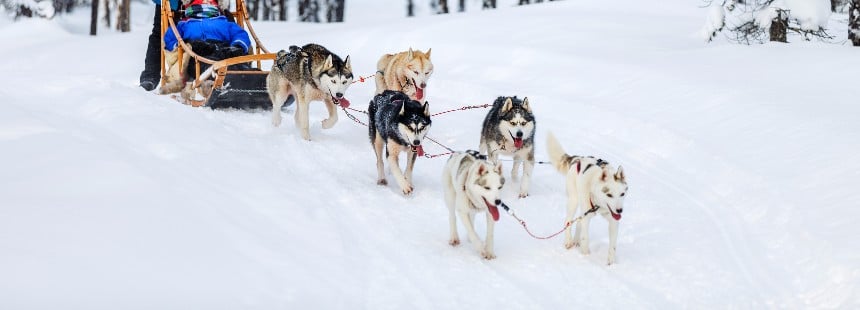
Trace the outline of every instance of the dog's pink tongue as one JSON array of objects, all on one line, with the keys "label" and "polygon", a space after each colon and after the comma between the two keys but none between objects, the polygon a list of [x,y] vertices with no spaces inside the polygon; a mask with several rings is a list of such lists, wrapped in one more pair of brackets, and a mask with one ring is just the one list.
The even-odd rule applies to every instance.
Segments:
[{"label": "dog's pink tongue", "polygon": [[350,105],[350,101],[344,97],[338,100],[340,105],[344,108],[348,108]]},{"label": "dog's pink tongue", "polygon": [[621,214],[613,213],[615,212],[609,212],[611,213],[613,218],[617,221],[620,221],[621,218]]},{"label": "dog's pink tongue", "polygon": [[422,100],[424,96],[424,92],[423,88],[416,86],[416,99],[418,100]]},{"label": "dog's pink tongue", "polygon": [[515,138],[514,141],[515,147],[518,149],[522,148],[523,144],[523,139],[519,138]]},{"label": "dog's pink tongue", "polygon": [[417,149],[417,156],[422,157],[424,156],[423,146],[420,145],[416,147]]},{"label": "dog's pink tongue", "polygon": [[496,206],[491,204],[484,199],[487,207],[494,220],[494,221],[498,221],[500,216],[499,217],[499,212],[497,207]]}]

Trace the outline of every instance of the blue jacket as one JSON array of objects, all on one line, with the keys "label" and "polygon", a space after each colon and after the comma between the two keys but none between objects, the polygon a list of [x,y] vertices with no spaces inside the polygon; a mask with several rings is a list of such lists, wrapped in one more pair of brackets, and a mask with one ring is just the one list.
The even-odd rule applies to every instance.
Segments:
[{"label": "blue jacket", "polygon": [[[179,7],[179,0],[170,0],[171,10],[176,11]],[[159,0],[152,0],[156,5],[160,5],[163,3]]]},{"label": "blue jacket", "polygon": [[[251,43],[247,32],[235,23],[229,21],[223,16],[216,17],[201,19],[190,19],[181,22],[177,25],[177,29],[183,39],[187,41],[192,40],[212,40],[219,41],[243,48],[246,54]],[[175,50],[178,42],[172,30],[168,29],[165,34],[164,38],[165,48],[170,51]]]}]

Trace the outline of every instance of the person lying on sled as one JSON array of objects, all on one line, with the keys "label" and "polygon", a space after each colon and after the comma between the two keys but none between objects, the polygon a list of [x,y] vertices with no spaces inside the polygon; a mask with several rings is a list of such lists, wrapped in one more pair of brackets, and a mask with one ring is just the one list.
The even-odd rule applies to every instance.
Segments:
[{"label": "person lying on sled", "polygon": [[[215,0],[194,0],[185,8],[185,19],[176,26],[180,35],[191,47],[195,54],[213,60],[219,60],[246,55],[251,44],[248,33],[237,24],[229,21],[221,12]],[[165,48],[169,53],[176,50],[178,43],[173,31],[167,31],[164,37]],[[201,63],[201,72],[207,68],[207,64]],[[189,73],[193,72],[193,66],[189,66]]]}]

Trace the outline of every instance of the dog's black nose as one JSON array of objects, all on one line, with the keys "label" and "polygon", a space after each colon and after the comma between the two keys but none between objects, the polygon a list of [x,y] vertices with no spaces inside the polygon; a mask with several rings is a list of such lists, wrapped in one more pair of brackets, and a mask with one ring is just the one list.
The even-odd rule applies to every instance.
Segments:
[{"label": "dog's black nose", "polygon": [[414,140],[413,143],[413,145],[417,146],[420,145],[421,141],[419,140]]},{"label": "dog's black nose", "polygon": [[501,200],[500,199],[496,199],[495,201],[495,205],[499,205],[501,204]]},{"label": "dog's black nose", "polygon": [[339,99],[343,97],[343,93],[336,93],[336,97]]},{"label": "dog's black nose", "polygon": [[617,209],[617,212],[615,213],[621,214],[623,211],[623,209]]},{"label": "dog's black nose", "polygon": [[421,83],[420,88],[426,88],[426,83]]},{"label": "dog's black nose", "polygon": [[516,133],[516,137],[518,138],[522,138],[523,134],[523,132],[519,131]]}]

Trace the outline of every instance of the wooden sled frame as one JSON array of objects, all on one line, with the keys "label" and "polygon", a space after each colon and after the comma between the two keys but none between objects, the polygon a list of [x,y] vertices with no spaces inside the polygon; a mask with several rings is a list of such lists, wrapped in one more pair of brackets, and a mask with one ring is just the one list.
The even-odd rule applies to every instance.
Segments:
[{"label": "wooden sled frame", "polygon": [[[219,60],[212,60],[201,56],[193,52],[191,48],[181,37],[174,21],[174,13],[171,9],[169,0],[161,0],[161,30],[161,76],[165,77],[167,69],[165,65],[165,51],[164,36],[167,31],[172,31],[177,39],[179,48],[177,58],[177,64],[183,73],[187,72],[183,63],[183,53],[188,53],[195,61],[195,74],[192,88],[197,96],[188,99],[185,103],[197,107],[205,105],[211,95],[216,93],[216,90],[221,89],[227,75],[245,75],[249,74],[260,75],[268,75],[268,71],[262,70],[262,60],[275,60],[276,54],[271,53],[262,45],[249,20],[245,0],[236,0],[236,10],[232,13],[236,23],[249,34],[252,40],[248,55]],[[201,62],[212,65],[209,70],[215,74],[214,84],[210,93],[206,94],[200,89],[203,82],[209,78],[208,74],[201,77],[200,66]],[[255,63],[257,71],[236,71],[228,70],[229,66],[242,63]],[[162,87],[166,84],[163,77],[160,83]],[[195,99],[202,97],[202,100]]]}]

